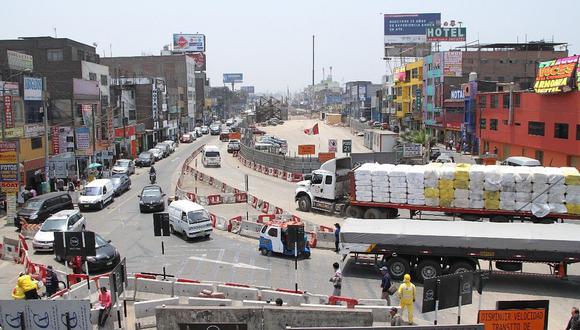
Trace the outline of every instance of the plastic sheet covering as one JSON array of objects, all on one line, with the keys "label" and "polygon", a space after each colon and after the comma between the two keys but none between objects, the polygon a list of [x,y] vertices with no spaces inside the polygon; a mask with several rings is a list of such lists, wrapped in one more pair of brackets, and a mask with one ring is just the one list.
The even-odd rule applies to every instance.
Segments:
[{"label": "plastic sheet covering", "polygon": [[548,204],[546,203],[541,203],[534,202],[531,206],[531,211],[533,215],[540,218],[544,217],[550,213],[550,208]]},{"label": "plastic sheet covering", "polygon": [[567,203],[566,206],[569,213],[577,215],[580,215],[580,203],[573,204],[569,203]]},{"label": "plastic sheet covering", "polygon": [[441,166],[438,170],[439,179],[446,180],[454,180],[455,178],[455,170],[456,164],[452,163],[446,163]]},{"label": "plastic sheet covering", "polygon": [[563,170],[561,168],[553,167],[546,167],[545,170],[548,180],[547,182],[550,184],[563,183],[565,183],[565,179]]},{"label": "plastic sheet covering", "polygon": [[474,181],[483,183],[484,179],[485,167],[484,165],[471,165],[469,173],[469,177],[470,181]]},{"label": "plastic sheet covering", "polygon": [[457,199],[462,199],[467,200],[469,197],[469,190],[463,189],[455,189],[454,194],[454,198]]},{"label": "plastic sheet covering", "polygon": [[427,198],[426,196],[425,201],[425,205],[430,206],[434,206],[436,207],[440,205],[440,203],[439,198]]},{"label": "plastic sheet covering", "polygon": [[550,213],[562,214],[567,213],[567,209],[565,204],[561,203],[548,203],[548,205],[550,209]]},{"label": "plastic sheet covering", "polygon": [[473,209],[483,209],[484,207],[484,201],[482,200],[476,200],[470,199],[469,202],[469,207]]},{"label": "plastic sheet covering", "polygon": [[439,179],[435,178],[436,179],[430,178],[425,178],[424,183],[424,185],[427,189],[427,187],[431,188],[435,188],[438,187]]},{"label": "plastic sheet covering", "polygon": [[442,190],[453,190],[453,180],[441,179],[439,181],[439,189]]},{"label": "plastic sheet covering", "polygon": [[531,166],[530,171],[532,175],[532,182],[535,183],[543,183],[543,184],[547,183],[548,177],[547,175],[544,167],[532,167]]},{"label": "plastic sheet covering", "polygon": [[517,202],[516,200],[516,211],[529,212],[531,211],[531,203],[523,202]]}]

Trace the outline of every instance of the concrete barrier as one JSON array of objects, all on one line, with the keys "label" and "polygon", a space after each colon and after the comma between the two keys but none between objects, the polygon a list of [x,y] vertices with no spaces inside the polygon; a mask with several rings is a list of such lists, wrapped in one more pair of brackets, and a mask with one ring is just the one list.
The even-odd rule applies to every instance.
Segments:
[{"label": "concrete barrier", "polygon": [[208,290],[213,291],[214,289],[212,284],[193,283],[189,283],[175,282],[174,285],[174,294],[177,296],[184,296],[188,297],[197,296],[203,290]]},{"label": "concrete barrier", "polygon": [[369,305],[357,305],[353,307],[356,310],[368,310],[372,311],[373,317],[373,321],[376,322],[386,322],[390,320],[390,317],[389,312],[392,307],[397,307],[398,311],[401,308],[397,306]]},{"label": "concrete barrier", "polygon": [[304,303],[299,305],[302,307],[311,308],[319,308],[338,309],[347,309],[347,306],[345,305],[332,305],[318,304],[314,304]]},{"label": "concrete barrier", "polygon": [[383,306],[387,306],[387,301],[384,299],[358,299],[359,305],[364,305]]},{"label": "concrete barrier", "polygon": [[90,294],[88,289],[87,288],[87,281],[85,280],[80,283],[75,285],[65,294],[67,298],[67,299],[74,300],[79,300],[90,299],[90,295],[96,293],[97,291],[97,287],[96,285],[93,281],[90,286]]},{"label": "concrete barrier", "polygon": [[297,294],[277,291],[271,290],[261,290],[260,292],[262,301],[270,301],[274,302],[278,298],[282,299],[283,301],[288,303],[288,305],[295,306],[299,306],[303,303],[308,303],[310,302],[307,295]]},{"label": "concrete barrier", "polygon": [[[243,300],[242,303],[243,306],[249,306],[256,307],[254,306],[262,307],[266,305],[272,305],[276,306],[275,302],[273,301],[270,302],[266,301],[247,300]],[[285,302],[283,302],[283,306],[287,306],[288,304]]]},{"label": "concrete barrier", "polygon": [[258,238],[260,237],[260,231],[263,225],[258,223],[247,221],[242,221],[241,224],[241,228],[240,235],[249,237]]},{"label": "concrete barrier", "polygon": [[[118,320],[116,312],[117,308],[115,304],[111,309],[108,317],[104,327],[100,328],[101,329],[115,329],[117,325]],[[100,309],[91,309],[90,313],[91,323],[95,326],[98,322],[98,317]]]},{"label": "concrete barrier", "polygon": [[163,294],[173,296],[173,282],[167,281],[148,279],[144,279],[140,278],[136,280],[136,292],[143,292],[150,293]]},{"label": "concrete barrier", "polygon": [[140,302],[135,302],[134,305],[135,317],[138,318],[153,316],[155,315],[155,309],[157,306],[168,305],[179,305],[179,297],[174,297],[172,298],[167,298],[161,299],[151,300]]},{"label": "concrete barrier", "polygon": [[217,291],[225,293],[226,298],[237,300],[259,300],[259,290],[254,288],[249,288],[233,286],[223,285],[218,285]]},{"label": "concrete barrier", "polygon": [[189,297],[188,300],[188,304],[192,306],[232,306],[232,299],[227,299],[209,298],[193,297]]},{"label": "concrete barrier", "polygon": [[320,248],[330,248],[334,249],[335,247],[335,238],[334,233],[322,232],[318,231],[316,236],[317,240],[317,247]]}]

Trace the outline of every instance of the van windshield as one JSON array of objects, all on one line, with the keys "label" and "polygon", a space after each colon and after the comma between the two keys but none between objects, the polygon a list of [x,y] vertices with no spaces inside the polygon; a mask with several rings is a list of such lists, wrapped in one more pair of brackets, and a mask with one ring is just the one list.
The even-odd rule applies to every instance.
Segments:
[{"label": "van windshield", "polygon": [[85,190],[85,195],[88,196],[97,196],[101,195],[102,188],[100,187],[86,187]]},{"label": "van windshield", "polygon": [[201,210],[197,211],[192,211],[188,212],[188,223],[191,224],[204,221],[208,221],[210,220],[209,213],[205,210]]},{"label": "van windshield", "polygon": [[206,153],[205,151],[205,156],[208,157],[217,157],[219,156],[219,152],[215,151],[207,151]]},{"label": "van windshield", "polygon": [[39,200],[28,200],[24,206],[23,208],[28,209],[39,210],[42,205],[43,202]]}]

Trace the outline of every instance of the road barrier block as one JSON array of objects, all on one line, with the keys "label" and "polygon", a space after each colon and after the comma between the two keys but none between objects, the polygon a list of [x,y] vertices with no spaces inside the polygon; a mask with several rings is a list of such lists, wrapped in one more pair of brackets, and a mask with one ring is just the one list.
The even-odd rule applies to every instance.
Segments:
[{"label": "road barrier block", "polygon": [[277,298],[281,298],[285,302],[292,306],[299,306],[303,303],[309,303],[308,297],[306,295],[269,290],[261,290],[260,292],[262,301],[263,300],[275,301]]},{"label": "road barrier block", "polygon": [[235,193],[235,202],[238,203],[245,203],[249,200],[248,199],[247,193],[243,192],[237,192],[239,193]]},{"label": "road barrier block", "polygon": [[310,308],[315,308],[334,309],[347,309],[347,306],[345,305],[335,305],[317,304],[309,304],[305,303],[300,305],[301,307]]},{"label": "road barrier block", "polygon": [[181,296],[190,297],[197,296],[204,290],[214,291],[213,284],[207,283],[187,283],[176,281],[174,284],[174,292],[176,296]]},{"label": "road barrier block", "polygon": [[261,212],[263,213],[267,213],[265,214],[269,213],[269,210],[270,206],[269,202],[263,201],[262,203]]},{"label": "road barrier block", "polygon": [[218,285],[218,291],[223,292],[228,299],[239,300],[259,300],[259,290],[254,288],[237,287],[225,285]]},{"label": "road barrier block", "polygon": [[260,231],[263,226],[262,224],[253,222],[246,221],[242,221],[241,224],[241,229],[239,233],[240,235],[245,236],[256,238],[260,238]]},{"label": "road barrier block", "polygon": [[261,223],[261,224],[269,221],[273,221],[274,220],[276,216],[273,214],[260,214],[262,215],[258,215],[257,222],[257,223]]},{"label": "road barrier block", "polygon": [[[275,301],[267,301],[249,300],[243,300],[242,303],[243,306],[254,307],[264,307],[269,305],[272,306],[276,306]],[[284,302],[283,301],[283,306],[288,306],[288,303]]]},{"label": "road barrier block", "polygon": [[288,182],[292,182],[292,173],[287,172],[286,175],[286,179]]},{"label": "road barrier block", "polygon": [[353,307],[356,310],[368,310],[372,311],[373,317],[373,321],[376,322],[387,322],[391,319],[390,318],[389,312],[392,307],[397,307],[398,310],[400,310],[400,307],[396,306],[370,305],[357,305]]},{"label": "road barrier block", "polygon": [[135,317],[138,318],[153,316],[155,315],[155,308],[162,305],[179,305],[179,297],[174,297],[172,298],[168,298],[151,300],[139,302],[135,302],[134,305]]},{"label": "road barrier block", "polygon": [[385,299],[371,298],[373,299],[368,298],[370,299],[358,299],[360,305],[364,305],[381,306],[387,306],[387,302]]},{"label": "road barrier block", "polygon": [[159,294],[172,295],[173,291],[173,282],[167,281],[148,279],[141,279],[141,278],[136,281],[136,291],[146,293],[154,293]]},{"label": "road barrier block", "polygon": [[232,299],[207,298],[197,297],[189,297],[188,300],[188,304],[192,306],[232,306]]},{"label": "road barrier block", "polygon": [[293,173],[292,176],[292,182],[298,182],[303,180],[303,174],[301,173]]},{"label": "road barrier block", "polygon": [[233,233],[235,234],[239,234],[241,230],[241,226],[242,218],[241,216],[236,216],[238,217],[231,218],[229,221],[228,231]]},{"label": "road barrier block", "polygon": [[225,218],[220,216],[216,216],[216,224],[215,228],[219,230],[226,231],[228,230],[229,224],[229,220]]},{"label": "road barrier block", "polygon": [[217,195],[208,195],[207,197],[208,205],[214,205],[223,204],[223,200],[221,195],[215,194]]},{"label": "road barrier block", "polygon": [[353,309],[355,305],[358,305],[358,300],[354,298],[349,297],[337,296],[330,296],[328,301],[329,305],[335,305],[340,302],[342,302],[346,303],[346,304],[349,309]]},{"label": "road barrier block", "polygon": [[284,212],[284,210],[278,207],[275,207],[275,214],[283,214]]}]

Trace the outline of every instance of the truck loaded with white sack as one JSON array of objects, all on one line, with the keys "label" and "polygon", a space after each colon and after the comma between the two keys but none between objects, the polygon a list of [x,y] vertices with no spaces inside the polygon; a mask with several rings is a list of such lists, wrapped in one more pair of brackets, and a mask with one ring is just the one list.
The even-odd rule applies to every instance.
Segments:
[{"label": "truck loaded with white sack", "polygon": [[410,210],[411,217],[432,212],[456,216],[466,220],[477,221],[487,219],[493,222],[509,222],[515,220],[529,220],[540,223],[550,223],[566,219],[580,219],[580,174],[576,168],[536,167],[493,165],[479,165],[447,163],[430,163],[426,165],[401,165],[366,163],[352,170],[350,157],[328,160],[306,180],[297,183],[295,198],[300,210],[307,212],[313,210],[342,214],[352,218],[377,219],[394,218],[398,217],[400,208]]}]

